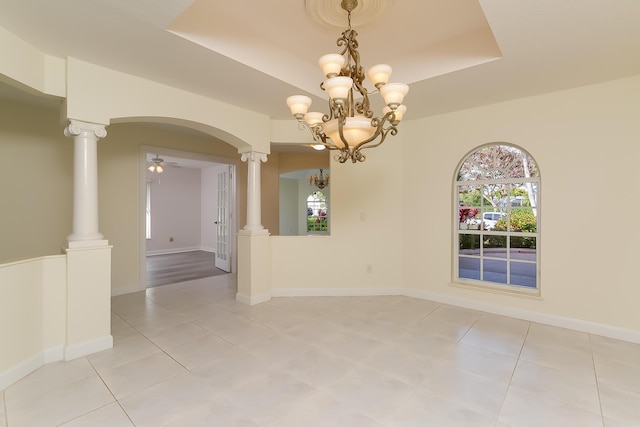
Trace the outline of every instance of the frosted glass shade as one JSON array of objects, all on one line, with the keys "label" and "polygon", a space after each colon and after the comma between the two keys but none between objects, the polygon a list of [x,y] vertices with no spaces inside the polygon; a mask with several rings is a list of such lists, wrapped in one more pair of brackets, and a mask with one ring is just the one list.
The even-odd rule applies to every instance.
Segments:
[{"label": "frosted glass shade", "polygon": [[409,88],[408,85],[401,83],[388,83],[380,88],[380,92],[385,101],[386,105],[397,105],[402,104],[404,97],[408,92]]},{"label": "frosted glass shade", "polygon": [[322,123],[323,121],[322,119],[324,115],[322,112],[309,112],[305,114],[304,119],[311,126]]},{"label": "frosted glass shade", "polygon": [[286,102],[291,111],[294,116],[299,115],[304,116],[311,104],[311,98],[303,95],[295,95],[287,98]]},{"label": "frosted glass shade", "polygon": [[329,54],[321,56],[318,62],[321,69],[324,74],[327,78],[339,75],[341,70],[345,63],[345,56],[338,54]]},{"label": "frosted glass shade", "polygon": [[[371,119],[365,117],[361,115],[358,115],[353,117],[347,117],[346,122],[343,128],[343,134],[349,146],[354,146],[365,140],[369,139],[375,132],[376,128],[371,125]],[[340,148],[344,148],[344,144],[340,137],[337,119],[333,119],[324,124],[323,127],[324,133],[330,138],[334,145]]]},{"label": "frosted glass shade", "polygon": [[323,87],[329,94],[330,98],[335,99],[346,99],[352,88],[353,84],[353,80],[349,77],[339,76],[340,77],[335,77],[325,80]]},{"label": "frosted glass shade", "polygon": [[[402,120],[403,116],[407,109],[407,108],[403,103],[396,108],[395,113],[395,120],[399,122],[400,121]],[[387,106],[383,108],[383,113],[386,114],[391,111],[390,107]]]},{"label": "frosted glass shade", "polygon": [[379,64],[371,67],[367,70],[367,77],[377,88],[379,84],[386,84],[392,72],[392,68],[386,64]]}]

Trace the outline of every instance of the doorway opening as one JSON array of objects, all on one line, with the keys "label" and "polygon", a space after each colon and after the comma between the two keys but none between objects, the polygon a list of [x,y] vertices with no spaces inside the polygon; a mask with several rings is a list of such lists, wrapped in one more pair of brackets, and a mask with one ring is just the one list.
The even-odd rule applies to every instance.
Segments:
[{"label": "doorway opening", "polygon": [[147,288],[234,272],[236,268],[235,221],[236,203],[235,166],[224,159],[208,155],[148,146],[142,146],[141,151],[141,220],[144,225],[140,248],[140,282]]}]

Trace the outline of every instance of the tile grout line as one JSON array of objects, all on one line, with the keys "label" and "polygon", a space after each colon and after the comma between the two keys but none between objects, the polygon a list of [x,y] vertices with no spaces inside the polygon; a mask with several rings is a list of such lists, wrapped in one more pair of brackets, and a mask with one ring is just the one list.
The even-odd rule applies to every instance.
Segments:
[{"label": "tile grout line", "polygon": [[592,334],[588,334],[589,340],[589,344],[590,350],[595,382],[598,399],[598,403],[600,411],[600,415],[602,420],[602,425],[605,426],[604,416],[604,412],[602,406],[602,402],[600,388],[600,384],[598,378],[597,371],[593,349]]},{"label": "tile grout line", "polygon": [[85,356],[85,358],[92,368],[97,376],[112,396],[114,400],[113,401],[89,411],[72,418],[64,421],[59,425],[63,425],[69,422],[86,416],[97,411],[106,407],[114,403],[118,404],[124,413],[131,422],[134,427],[135,427],[135,423],[131,419],[128,414],[120,404],[113,392],[106,383],[89,358]]},{"label": "tile grout line", "polygon": [[528,336],[533,322],[528,322],[527,331],[524,338],[519,352],[512,372],[503,398],[495,420],[495,426],[498,422],[506,401],[506,398],[510,390],[514,375],[517,368],[521,361],[521,356]]}]

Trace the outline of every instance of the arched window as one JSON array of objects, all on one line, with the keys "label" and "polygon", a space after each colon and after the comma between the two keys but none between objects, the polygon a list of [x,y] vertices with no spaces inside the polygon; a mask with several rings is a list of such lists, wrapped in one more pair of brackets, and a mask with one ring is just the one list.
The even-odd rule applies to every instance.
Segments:
[{"label": "arched window", "polygon": [[328,233],[328,208],[325,194],[321,191],[315,191],[308,196],[306,201],[307,211],[307,233],[314,234],[324,234]]},{"label": "arched window", "polygon": [[540,222],[540,174],[535,160],[522,149],[509,144],[494,144],[481,147],[467,156],[462,162],[457,172],[454,187],[455,201],[453,222],[455,247],[454,266],[454,282],[495,288],[517,292],[539,294],[540,280],[539,226]]}]

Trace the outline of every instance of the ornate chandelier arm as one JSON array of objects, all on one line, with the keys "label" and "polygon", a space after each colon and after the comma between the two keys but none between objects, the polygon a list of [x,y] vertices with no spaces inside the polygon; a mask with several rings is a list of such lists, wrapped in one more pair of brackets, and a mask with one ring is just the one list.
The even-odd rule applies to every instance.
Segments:
[{"label": "ornate chandelier arm", "polygon": [[[358,149],[373,148],[380,146],[385,140],[388,133],[392,136],[396,136],[398,132],[397,125],[399,124],[399,120],[396,120],[395,111],[390,111],[385,114],[382,118],[372,118],[372,125],[377,127],[376,134],[380,131],[380,140],[378,143],[364,146],[364,144],[360,144],[354,148]],[[390,125],[386,128],[384,128],[385,123]]]},{"label": "ornate chandelier arm", "polygon": [[354,164],[357,161],[364,161],[365,157],[365,156],[360,154],[360,158],[357,158],[353,156],[351,151],[345,148],[340,150],[340,154],[335,156],[334,159],[340,163],[346,163],[347,160],[351,158]]},{"label": "ornate chandelier arm", "polygon": [[[362,141],[353,147],[353,151],[359,151],[360,149],[377,147],[383,143],[388,133],[391,132],[391,135],[397,135],[397,130],[396,126],[399,122],[395,120],[395,115],[394,111],[389,111],[381,118],[373,118],[371,121],[371,125],[376,128],[376,129],[370,137]],[[344,121],[339,119],[338,122],[338,128],[340,137],[343,142],[346,142],[343,131],[344,127]],[[376,144],[365,147],[363,146],[373,141],[380,136],[381,140]],[[389,123],[391,126],[384,130],[384,125]]]},{"label": "ornate chandelier arm", "polygon": [[391,134],[393,136],[397,135],[398,131],[396,126],[391,126],[381,131],[380,136],[380,140],[379,142],[375,144],[369,145],[360,144],[355,147],[354,146],[354,151],[358,151],[363,150],[369,148],[374,148],[379,146],[385,141],[387,134]]},{"label": "ornate chandelier arm", "polygon": [[321,126],[317,125],[313,127],[310,127],[314,141],[322,145],[327,149],[332,150],[338,150],[341,149],[330,142],[326,141],[330,140],[322,130]]}]

